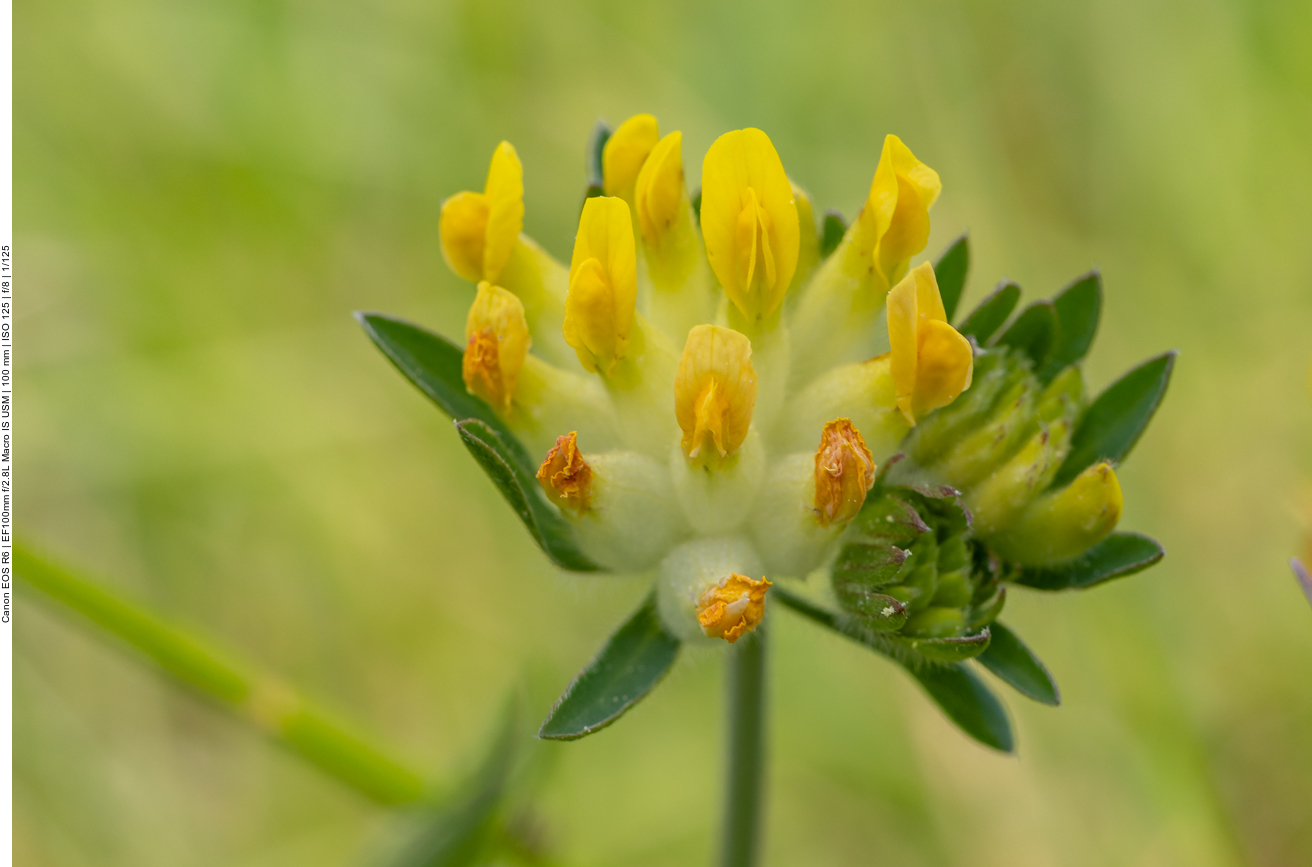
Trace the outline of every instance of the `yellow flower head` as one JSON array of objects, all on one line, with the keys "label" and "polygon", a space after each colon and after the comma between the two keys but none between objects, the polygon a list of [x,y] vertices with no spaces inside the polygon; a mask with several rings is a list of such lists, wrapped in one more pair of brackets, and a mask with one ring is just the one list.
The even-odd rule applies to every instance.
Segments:
[{"label": "yellow flower head", "polygon": [[538,470],[536,477],[550,500],[564,511],[573,511],[580,517],[591,507],[593,474],[591,468],[584,459],[577,446],[577,431],[559,437]]},{"label": "yellow flower head", "polygon": [[730,300],[750,322],[769,317],[779,307],[790,284],[797,264],[799,245],[799,221],[791,184],[768,136],[758,129],[749,128],[725,133],[712,144],[704,159],[701,225],[709,262]]},{"label": "yellow flower head", "polygon": [[894,285],[905,274],[911,258],[926,247],[930,230],[929,211],[941,190],[941,182],[937,173],[916,158],[897,136],[889,134],[886,138],[867,201],[859,216],[863,251],[872,256],[876,271],[882,278],[885,288]]},{"label": "yellow flower head", "polygon": [[691,329],[681,357],[674,384],[676,416],[683,433],[681,447],[688,459],[704,463],[713,455],[721,459],[733,454],[743,443],[751,423],[757,395],[757,377],[751,362],[751,343],[739,332],[713,325],[698,325]]},{"label": "yellow flower head", "polygon": [[466,325],[466,345],[462,365],[462,375],[468,391],[499,410],[510,406],[517,382],[531,343],[522,303],[514,294],[483,281],[469,312]]},{"label": "yellow flower head", "polygon": [[563,326],[565,340],[573,348],[584,367],[591,372],[612,373],[617,361],[624,357],[629,341],[636,304],[636,254],[629,208],[623,200],[615,197],[593,197],[586,200],[581,216],[570,268],[570,276]]},{"label": "yellow flower head", "polygon": [[635,184],[643,164],[660,139],[657,121],[651,114],[639,114],[630,118],[620,125],[608,139],[603,149],[602,159],[603,185],[606,195],[619,197],[632,204]]},{"label": "yellow flower head", "polygon": [[679,216],[684,204],[684,172],[681,154],[681,132],[675,131],[664,137],[650,153],[637,176],[634,198],[639,227],[644,242],[649,246],[656,247]]},{"label": "yellow flower head", "polygon": [[951,403],[970,385],[973,372],[973,349],[969,341],[948,324],[932,265],[924,263],[911,271],[888,295],[886,301],[889,339],[891,347],[891,372],[897,394],[898,407],[912,426],[927,413]]},{"label": "yellow flower head", "polygon": [[815,494],[814,503],[816,514],[821,526],[846,523],[855,517],[862,507],[867,493],[874,484],[876,465],[859,432],[848,418],[840,418],[825,424],[814,464]]},{"label": "yellow flower head", "polygon": [[480,193],[466,191],[455,194],[443,202],[439,224],[442,252],[450,268],[461,277],[473,281],[495,281],[505,266],[522,229],[524,212],[522,167],[514,147],[504,140],[498,146],[493,155],[484,191]]},{"label": "yellow flower head", "polygon": [[743,635],[754,630],[763,618],[766,592],[773,583],[765,579],[755,580],[743,575],[734,573],[708,589],[697,602],[698,621],[707,636],[722,638],[732,644]]}]

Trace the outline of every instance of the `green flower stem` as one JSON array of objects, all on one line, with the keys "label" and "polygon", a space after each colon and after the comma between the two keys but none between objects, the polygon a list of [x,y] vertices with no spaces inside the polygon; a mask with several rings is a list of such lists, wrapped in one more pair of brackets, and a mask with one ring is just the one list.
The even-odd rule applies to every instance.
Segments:
[{"label": "green flower stem", "polygon": [[306,702],[278,679],[245,671],[180,631],[95,585],[44,559],[22,546],[14,545],[15,576],[27,586],[148,656],[168,674],[252,723],[321,770],[382,804],[395,805],[418,801],[425,793],[424,780],[417,774],[345,730],[338,722]]},{"label": "green flower stem", "polygon": [[725,867],[750,867],[756,863],[760,845],[759,825],[761,812],[764,750],[764,694],[766,639],[763,629],[758,629],[739,640],[730,652],[728,679],[729,717],[729,757],[721,864]]}]

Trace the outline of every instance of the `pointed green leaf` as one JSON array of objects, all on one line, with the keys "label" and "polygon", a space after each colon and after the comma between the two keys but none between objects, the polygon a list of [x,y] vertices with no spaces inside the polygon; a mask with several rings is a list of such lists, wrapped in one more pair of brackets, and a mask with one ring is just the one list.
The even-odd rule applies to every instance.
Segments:
[{"label": "pointed green leaf", "polygon": [[1005,280],[973,310],[958,329],[964,336],[974,337],[977,344],[982,345],[1007,321],[1020,299],[1021,291],[1019,285]]},{"label": "pointed green leaf", "polygon": [[574,680],[543,723],[539,733],[540,739],[571,740],[581,738],[609,725],[650,692],[672,667],[680,648],[680,641],[665,629],[660,619],[654,592],[626,623],[613,634],[599,653]]},{"label": "pointed green leaf", "polygon": [[463,350],[441,336],[401,319],[381,314],[359,312],[354,314],[370,338],[405,376],[453,420],[479,419],[499,434],[520,469],[531,470],[536,468],[526,450],[486,403],[467,392],[462,375]]},{"label": "pointed green leaf", "polygon": [[1103,296],[1101,274],[1095,269],[1071,283],[1052,299],[1058,319],[1057,340],[1047,361],[1040,370],[1040,381],[1048,382],[1065,368],[1082,360],[1091,346],[1096,335],[1100,319]]},{"label": "pointed green leaf", "polygon": [[986,627],[978,633],[966,636],[937,638],[911,638],[898,635],[895,640],[908,650],[934,662],[949,663],[958,662],[979,656],[989,646],[991,639],[990,629]]},{"label": "pointed green leaf", "polygon": [[993,341],[994,345],[1012,347],[1030,358],[1035,370],[1041,369],[1050,356],[1058,338],[1058,321],[1056,309],[1053,303],[1048,301],[1038,301],[1028,307]]},{"label": "pointed green leaf", "polygon": [[944,665],[929,663],[918,665],[906,661],[905,656],[885,635],[861,626],[858,618],[838,614],[823,608],[777,585],[771,591],[771,598],[814,622],[886,656],[898,663],[916,679],[953,722],[969,735],[987,746],[1006,752],[1014,751],[1014,741],[1006,713],[996,696],[971,672],[960,662]]},{"label": "pointed green leaf", "polygon": [[999,678],[1027,697],[1041,703],[1053,706],[1060,706],[1060,695],[1057,685],[1045,666],[1014,632],[1000,623],[995,622],[991,625],[992,639],[988,647],[977,659],[981,664]]},{"label": "pointed green leaf", "polygon": [[1120,462],[1129,454],[1158,408],[1169,383],[1176,355],[1174,350],[1148,360],[1130,371],[1106,389],[1089,407],[1081,418],[1073,434],[1069,453],[1050,486],[1057,489],[1064,487],[1088,467],[1102,460]]},{"label": "pointed green leaf", "polygon": [[1048,566],[1026,566],[1012,579],[1015,583],[1041,590],[1054,591],[1072,589],[1083,589],[1144,570],[1163,558],[1165,551],[1155,540],[1141,534],[1118,531],[1071,560]]},{"label": "pointed green leaf", "polygon": [[604,184],[603,155],[605,146],[613,131],[604,120],[598,119],[589,138],[586,158],[588,182],[585,198],[604,195]]},{"label": "pointed green leaf", "polygon": [[691,198],[691,202],[695,217],[697,221],[700,230],[700,216],[702,201],[702,190],[699,186],[693,193]]},{"label": "pointed green leaf", "polygon": [[456,429],[467,448],[489,476],[549,559],[560,568],[579,572],[598,571],[599,567],[579,550],[573,529],[556,508],[548,503],[540,492],[534,476],[516,465],[514,456],[499,433],[478,418],[456,422]]},{"label": "pointed green leaf", "polygon": [[964,289],[969,267],[969,242],[967,233],[963,233],[947,249],[934,264],[934,271],[948,322],[952,321]]},{"label": "pointed green leaf", "polygon": [[822,225],[821,249],[820,254],[822,258],[829,256],[838,246],[847,231],[847,223],[840,212],[830,209],[825,212]]},{"label": "pointed green leaf", "polygon": [[910,672],[948,717],[966,733],[985,745],[1006,753],[1014,752],[1014,739],[1006,712],[1002,704],[981,680],[963,664],[959,662],[944,666],[928,665]]},{"label": "pointed green leaf", "polygon": [[384,862],[389,867],[462,867],[485,863],[498,829],[498,813],[507,793],[507,787],[516,754],[515,744],[516,714],[508,712],[493,743],[477,769],[451,799],[415,812],[406,819],[407,828],[400,843]]}]

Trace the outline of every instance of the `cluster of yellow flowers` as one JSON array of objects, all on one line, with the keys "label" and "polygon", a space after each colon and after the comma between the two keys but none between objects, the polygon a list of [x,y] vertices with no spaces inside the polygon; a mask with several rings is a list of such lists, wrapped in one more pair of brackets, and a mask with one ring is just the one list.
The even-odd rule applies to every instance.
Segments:
[{"label": "cluster of yellow flowers", "polygon": [[752,128],[722,134],[704,155],[699,209],[686,185],[680,132],[660,136],[655,117],[631,117],[607,139],[601,159],[605,195],[585,200],[568,269],[523,234],[523,167],[509,142],[496,147],[483,192],[460,192],[443,203],[440,227],[443,253],[454,272],[478,284],[466,325],[463,380],[542,462],[537,480],[575,527],[583,552],[607,569],[657,573],[659,608],[668,629],[685,639],[707,636],[732,642],[761,621],[769,576],[802,576],[822,565],[874,482],[877,464],[891,456],[916,421],[954,401],[971,383],[976,349],[949,324],[931,265],[909,266],[929,240],[929,211],[941,189],[939,177],[892,134],[886,138],[867,200],[833,253],[824,258],[810,199],[788,176],[768,135]]}]

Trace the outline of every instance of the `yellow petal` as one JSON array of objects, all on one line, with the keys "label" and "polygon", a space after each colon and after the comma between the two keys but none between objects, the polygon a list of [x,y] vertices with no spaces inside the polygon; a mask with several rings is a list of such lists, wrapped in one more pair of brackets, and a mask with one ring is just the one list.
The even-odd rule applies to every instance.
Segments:
[{"label": "yellow petal", "polygon": [[879,273],[889,286],[901,279],[912,256],[924,249],[928,239],[930,224],[928,212],[941,190],[941,182],[936,172],[918,160],[896,135],[887,135],[866,204],[860,215],[862,252],[872,256]]},{"label": "yellow petal", "polygon": [[639,114],[628,119],[617,128],[607,141],[602,153],[603,186],[607,196],[616,196],[631,202],[633,198],[634,186],[644,162],[660,140],[657,121],[651,114]]},{"label": "yellow petal", "polygon": [[483,281],[467,316],[466,329],[466,346],[462,366],[462,374],[468,390],[495,407],[504,408],[510,405],[531,342],[522,303],[514,294]]},{"label": "yellow petal", "polygon": [[698,622],[707,636],[722,638],[732,644],[744,634],[755,629],[763,617],[766,593],[772,583],[764,578],[757,580],[735,573],[708,589],[697,601]]},{"label": "yellow petal", "polygon": [[690,330],[675,379],[675,405],[677,420],[683,432],[682,447],[688,459],[703,463],[729,457],[742,445],[750,426],[757,396],[757,378],[750,359],[751,343],[744,335],[730,329],[709,325],[699,325]]},{"label": "yellow petal", "polygon": [[466,191],[457,193],[442,203],[439,225],[442,253],[449,267],[462,278],[473,281],[482,280],[484,244],[489,212],[488,200],[484,194]]},{"label": "yellow petal", "polygon": [[912,271],[889,292],[886,301],[888,328],[891,352],[890,367],[899,407],[909,423],[913,424],[927,413],[950,403],[969,386],[973,372],[973,349],[970,342],[948,324],[932,266],[925,262]]},{"label": "yellow petal", "polygon": [[915,387],[912,403],[912,413],[915,418],[922,418],[934,410],[952,403],[970,384],[973,373],[973,348],[968,340],[947,323],[935,320],[928,320],[922,323],[919,335],[919,348]]},{"label": "yellow petal", "polygon": [[859,432],[846,417],[826,423],[823,429],[821,443],[814,458],[814,478],[815,486],[814,507],[821,526],[848,522],[859,512],[874,481],[876,465]]},{"label": "yellow petal", "polygon": [[636,253],[629,208],[622,199],[611,197],[592,197],[585,202],[573,253],[563,329],[566,341],[574,348],[582,364],[590,371],[610,374],[628,347],[636,302]]},{"label": "yellow petal", "polygon": [[564,511],[572,511],[581,516],[591,508],[593,475],[592,470],[577,447],[577,431],[559,437],[538,470],[536,477],[549,499]]},{"label": "yellow petal", "polygon": [[679,216],[680,209],[684,207],[684,172],[681,155],[681,132],[675,131],[664,137],[646,159],[637,177],[634,197],[639,226],[644,242],[650,246],[657,246]]},{"label": "yellow petal", "polygon": [[792,188],[770,139],[760,130],[750,128],[723,134],[707,152],[703,166],[703,189],[701,224],[710,265],[730,299],[749,322],[769,317],[778,307],[790,285],[797,264],[800,239],[798,215]]},{"label": "yellow petal", "polygon": [[522,166],[515,150],[510,143],[503,141],[498,145],[491,162],[484,193],[488,203],[488,215],[482,261],[482,279],[495,281],[505,266],[522,230],[524,210],[523,199],[523,175]]}]

